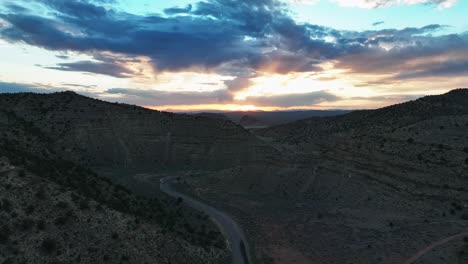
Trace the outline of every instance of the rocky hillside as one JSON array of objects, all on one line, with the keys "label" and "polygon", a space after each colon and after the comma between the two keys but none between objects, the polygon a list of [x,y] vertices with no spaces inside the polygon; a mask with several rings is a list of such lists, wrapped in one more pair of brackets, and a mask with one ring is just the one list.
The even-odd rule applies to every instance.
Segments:
[{"label": "rocky hillside", "polygon": [[262,159],[268,148],[243,128],[229,121],[196,116],[160,112],[129,105],[109,103],[81,96],[71,92],[63,92],[54,94],[42,95],[29,93],[0,95],[0,108],[30,124],[38,133],[48,139],[55,152],[59,153],[65,160],[72,160],[84,165],[96,167],[104,166],[149,168],[153,169],[168,168],[221,168],[255,162]]},{"label": "rocky hillside", "polygon": [[[81,188],[59,182],[36,174],[10,163],[8,159],[1,157],[0,165],[0,263],[7,263],[182,263],[228,263],[229,255],[218,232],[205,233],[205,230],[197,228],[197,232],[204,232],[197,237],[190,233],[194,227],[184,228],[188,224],[182,214],[165,210],[155,201],[133,196],[124,189],[98,179],[83,178],[83,173],[78,174],[83,181]],[[180,234],[176,233],[176,229],[182,230]],[[62,172],[59,177],[67,177]],[[76,168],[67,166],[71,171]]]},{"label": "rocky hillside", "polygon": [[[468,89],[457,89],[443,95],[435,96],[429,96],[416,100],[375,110],[368,110],[354,111],[348,114],[331,117],[317,117],[306,119],[283,125],[267,128],[257,132],[261,136],[272,137],[280,141],[292,143],[309,142],[322,136],[327,136],[331,134],[337,134],[345,132],[349,133],[378,134],[384,132],[391,132],[401,128],[421,121],[434,119],[446,116],[462,116],[468,114]],[[458,126],[466,126],[464,122]]]},{"label": "rocky hillside", "polygon": [[229,255],[222,236],[217,229],[206,217],[185,207],[178,201],[172,201],[160,198],[148,198],[133,194],[127,188],[113,183],[76,163],[62,159],[60,154],[53,149],[53,141],[30,121],[24,120],[11,111],[0,109],[0,263],[204,263],[228,263]]},{"label": "rocky hillside", "polygon": [[[468,228],[468,89],[458,89],[443,95],[425,97],[418,100],[375,110],[357,111],[341,116],[308,119],[257,131],[259,136],[274,146],[282,156],[255,174],[246,175],[244,171],[228,169],[222,174],[213,174],[187,182],[201,196],[214,201],[239,217],[247,227],[256,247],[256,255],[259,263],[323,263],[330,264],[353,263],[371,264],[378,263],[401,263],[427,245],[452,235],[463,232]],[[461,239],[434,251],[420,263],[464,263],[468,248]]]}]

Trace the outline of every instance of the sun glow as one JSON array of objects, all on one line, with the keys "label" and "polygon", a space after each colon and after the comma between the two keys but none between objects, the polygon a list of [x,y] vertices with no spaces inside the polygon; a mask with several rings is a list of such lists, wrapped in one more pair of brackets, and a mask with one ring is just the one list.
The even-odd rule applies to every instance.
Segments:
[{"label": "sun glow", "polygon": [[252,105],[230,104],[202,104],[200,105],[178,105],[156,106],[144,106],[147,108],[155,110],[166,111],[182,112],[197,111],[210,111],[214,110],[225,111],[268,111],[281,110],[276,107],[259,107]]}]

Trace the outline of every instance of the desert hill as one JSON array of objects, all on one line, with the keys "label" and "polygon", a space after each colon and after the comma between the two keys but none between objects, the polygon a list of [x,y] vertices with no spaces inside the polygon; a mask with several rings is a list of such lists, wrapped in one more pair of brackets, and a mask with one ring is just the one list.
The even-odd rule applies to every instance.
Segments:
[{"label": "desert hill", "polygon": [[[70,120],[93,119],[97,116],[80,117],[81,110],[67,108],[66,103],[81,104],[75,100],[113,105],[86,99],[72,93],[63,93],[51,95],[17,94],[13,95],[1,95],[0,114],[0,263],[68,263],[72,262],[101,263],[228,263],[230,254],[218,229],[207,217],[184,206],[180,202],[160,195],[144,196],[133,193],[126,188],[96,174],[84,165],[94,164],[83,159],[88,150],[80,147],[80,142],[76,141],[75,127]],[[110,155],[111,161],[108,166],[120,165],[120,155]],[[57,112],[46,108],[48,104],[57,106]],[[69,145],[60,145],[68,140],[73,143]],[[96,162],[105,163],[105,158]]]},{"label": "desert hill", "polygon": [[[458,89],[442,95],[425,97],[417,100],[375,110],[357,111],[336,117],[315,117],[253,132],[276,148],[282,156],[256,174],[247,174],[241,170],[226,169],[223,174],[211,174],[188,183],[196,191],[202,185],[205,191],[196,193],[213,201],[235,214],[249,227],[250,235],[256,244],[256,252],[259,263],[343,263],[402,263],[410,256],[425,246],[448,236],[465,231],[468,227],[468,89]],[[462,240],[440,249],[423,259],[424,263],[462,263],[462,256],[468,251]]]},{"label": "desert hill", "polygon": [[104,166],[149,168],[154,169],[173,167],[180,168],[222,168],[237,165],[245,164],[260,157],[266,146],[243,128],[229,121],[203,117],[155,111],[129,105],[109,103],[81,96],[72,92],[64,92],[45,95],[28,93],[0,95],[0,107],[33,125],[37,131],[49,140],[55,151],[61,154],[64,159],[76,161],[87,166]]}]

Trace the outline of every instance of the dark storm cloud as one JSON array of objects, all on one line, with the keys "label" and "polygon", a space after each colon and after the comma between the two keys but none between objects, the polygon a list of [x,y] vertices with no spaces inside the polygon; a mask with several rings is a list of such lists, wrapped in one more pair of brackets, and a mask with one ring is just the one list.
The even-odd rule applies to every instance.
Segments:
[{"label": "dark storm cloud", "polygon": [[81,18],[96,18],[106,16],[107,12],[104,7],[95,5],[89,2],[83,1],[56,0],[39,0],[39,1],[61,13]]},{"label": "dark storm cloud", "polygon": [[182,14],[186,14],[190,12],[192,9],[192,5],[190,4],[185,7],[186,8],[175,7],[164,9],[164,13],[168,15]]},{"label": "dark storm cloud", "polygon": [[133,75],[132,71],[122,66],[112,63],[106,63],[87,61],[78,61],[80,62],[66,63],[59,63],[57,67],[45,67],[45,68],[58,70],[65,71],[73,71],[86,72],[98,74],[107,75],[119,78],[124,78],[129,77]]},{"label": "dark storm cloud", "polygon": [[[333,56],[336,50],[321,40],[312,40],[309,36],[309,29],[304,25],[298,25],[287,14],[280,2],[272,0],[237,1],[221,0],[197,3],[189,16],[182,17],[140,16],[108,10],[89,1],[39,0],[56,15],[53,19],[40,16],[11,10],[0,15],[0,17],[9,22],[12,26],[1,31],[2,38],[12,42],[19,41],[52,50],[65,51],[70,50],[82,52],[98,52],[109,51],[132,56],[141,55],[150,57],[156,69],[174,71],[193,68],[212,69],[224,63],[237,61],[243,63],[243,67],[255,68],[260,62],[275,59],[271,53],[264,53],[273,48],[280,49],[286,52],[297,52],[301,56],[277,56],[280,63],[286,60],[288,65],[279,69],[283,72],[311,67],[304,62],[304,56],[316,58]],[[299,66],[293,62],[297,59]],[[168,11],[174,13],[174,9]]]}]

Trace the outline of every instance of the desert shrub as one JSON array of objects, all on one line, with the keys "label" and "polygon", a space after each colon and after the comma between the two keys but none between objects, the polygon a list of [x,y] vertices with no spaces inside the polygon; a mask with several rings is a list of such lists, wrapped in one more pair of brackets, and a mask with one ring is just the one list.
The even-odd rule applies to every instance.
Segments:
[{"label": "desert shrub", "polygon": [[39,220],[36,224],[36,228],[39,230],[44,230],[45,228],[46,223],[45,221],[41,219],[42,220]]},{"label": "desert shrub", "polygon": [[119,238],[119,235],[115,232],[113,232],[111,236],[113,240],[114,239],[115,240]]},{"label": "desert shrub", "polygon": [[45,190],[41,188],[42,189],[39,189],[35,195],[38,199],[43,200],[46,198]]},{"label": "desert shrub", "polygon": [[58,226],[63,225],[64,225],[68,222],[68,218],[70,217],[67,216],[61,216],[57,217],[54,221],[54,224]]},{"label": "desert shrub", "polygon": [[82,210],[89,209],[89,201],[86,199],[82,199],[79,204],[79,208]]},{"label": "desert shrub", "polygon": [[0,227],[0,243],[3,243],[7,242],[11,233],[11,231],[8,225],[2,225],[4,226]]},{"label": "desert shrub", "polygon": [[59,201],[56,205],[56,207],[63,209],[65,209],[69,207],[69,204],[67,202],[63,201]]},{"label": "desert shrub", "polygon": [[51,238],[47,238],[43,240],[40,247],[41,251],[49,255],[51,255],[57,248],[57,242],[55,239]]},{"label": "desert shrub", "polygon": [[29,230],[34,226],[35,222],[33,219],[29,218],[24,218],[26,219],[21,220],[19,224],[20,229],[24,231]]},{"label": "desert shrub", "polygon": [[8,199],[4,198],[4,200],[3,198],[0,204],[0,209],[4,210],[6,212],[10,212],[12,211],[12,207],[13,207],[11,202]]},{"label": "desert shrub", "polygon": [[28,205],[25,210],[25,212],[28,216],[29,215],[34,212],[35,208],[34,205]]}]

